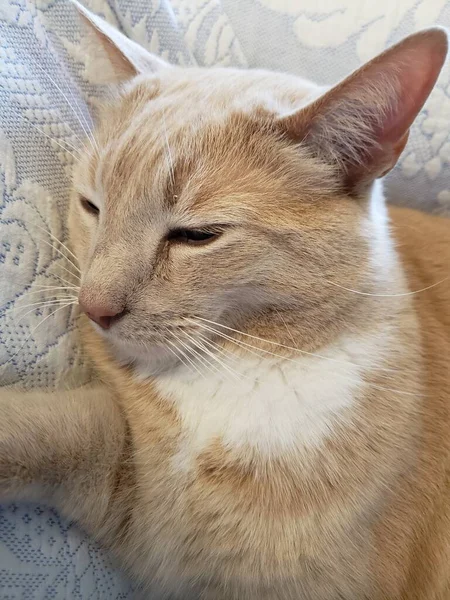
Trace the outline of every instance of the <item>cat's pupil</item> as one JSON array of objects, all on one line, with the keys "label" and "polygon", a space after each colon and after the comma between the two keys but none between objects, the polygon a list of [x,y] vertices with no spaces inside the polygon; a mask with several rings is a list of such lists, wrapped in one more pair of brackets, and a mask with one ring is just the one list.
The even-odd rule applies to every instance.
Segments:
[{"label": "cat's pupil", "polygon": [[169,240],[177,241],[183,243],[189,243],[193,244],[198,243],[198,244],[207,242],[215,238],[218,234],[214,232],[203,230],[179,229],[170,232],[168,236]]}]

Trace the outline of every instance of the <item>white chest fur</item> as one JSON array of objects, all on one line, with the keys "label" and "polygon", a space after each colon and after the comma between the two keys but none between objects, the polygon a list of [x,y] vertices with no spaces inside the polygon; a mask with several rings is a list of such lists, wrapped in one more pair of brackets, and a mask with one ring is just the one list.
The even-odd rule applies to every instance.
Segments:
[{"label": "white chest fur", "polygon": [[213,373],[203,369],[202,376],[183,367],[178,372],[158,377],[157,385],[161,394],[172,401],[179,412],[185,434],[179,458],[187,469],[190,460],[215,439],[220,439],[229,448],[252,447],[263,455],[272,456],[288,451],[294,447],[300,451],[319,446],[339,422],[350,417],[358,394],[364,386],[364,374],[375,366],[386,351],[387,331],[343,339],[322,351],[320,357],[301,354],[294,359],[278,358],[266,355],[263,359],[249,354],[238,362],[228,363],[239,375],[234,378],[225,370]]}]

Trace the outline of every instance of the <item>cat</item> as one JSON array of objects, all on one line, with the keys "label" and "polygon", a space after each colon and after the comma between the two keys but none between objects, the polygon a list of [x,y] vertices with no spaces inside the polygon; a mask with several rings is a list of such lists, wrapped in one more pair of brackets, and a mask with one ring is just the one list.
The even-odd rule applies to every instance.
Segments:
[{"label": "cat", "polygon": [[393,168],[406,143],[410,127],[435,83],[447,53],[447,35],[438,28],[416,33],[381,54],[334,87],[326,89],[288,74],[226,68],[177,68],[150,54],[79,4],[75,4],[91,36],[86,50],[102,56],[115,90],[99,113],[95,133],[75,168],[69,222],[72,249],[80,268],[81,335],[98,374],[89,386],[59,392],[0,390],[0,499],[42,499],[79,524],[113,553],[151,599],[254,600],[442,600],[450,598],[450,377],[447,370],[450,353],[450,228],[448,220],[405,209],[386,208],[380,179]]}]

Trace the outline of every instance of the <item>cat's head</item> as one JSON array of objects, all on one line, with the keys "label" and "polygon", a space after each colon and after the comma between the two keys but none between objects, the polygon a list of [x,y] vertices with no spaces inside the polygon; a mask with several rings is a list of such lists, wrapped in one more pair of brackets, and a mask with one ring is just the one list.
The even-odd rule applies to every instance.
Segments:
[{"label": "cat's head", "polygon": [[298,347],[314,347],[346,326],[349,315],[364,298],[327,283],[332,280],[348,288],[370,289],[373,273],[371,254],[373,234],[368,200],[374,181],[392,168],[406,143],[410,126],[435,83],[447,51],[447,35],[439,28],[413,35],[380,56],[328,91],[291,76],[258,71],[172,67],[154,56],[79,6],[97,52],[108,66],[117,89],[100,112],[95,133],[75,171],[70,220],[72,242],[82,270],[80,305],[126,360],[169,361],[177,351],[211,338],[217,322],[234,329],[247,329],[259,322],[268,336],[280,339],[277,328],[294,330]]}]

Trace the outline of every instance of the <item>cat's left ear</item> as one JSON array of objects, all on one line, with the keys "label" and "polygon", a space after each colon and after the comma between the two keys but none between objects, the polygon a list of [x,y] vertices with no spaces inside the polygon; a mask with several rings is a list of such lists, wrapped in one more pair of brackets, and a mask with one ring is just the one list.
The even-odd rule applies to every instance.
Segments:
[{"label": "cat's left ear", "polygon": [[410,127],[434,86],[446,57],[448,44],[446,31],[436,28],[414,34],[392,47],[362,67],[309,105],[290,114],[278,118],[278,123],[291,139],[308,147],[313,154],[325,162],[336,165],[340,182],[349,193],[360,194],[373,180],[386,174],[396,163],[407,142]]},{"label": "cat's left ear", "polygon": [[117,83],[126,81],[139,74],[148,73],[153,73],[162,69],[171,68],[171,65],[128,38],[107,22],[87,9],[76,0],[71,0],[81,17],[88,30],[94,47],[89,49],[94,56],[91,58],[102,60],[101,74],[103,82]]}]

